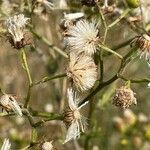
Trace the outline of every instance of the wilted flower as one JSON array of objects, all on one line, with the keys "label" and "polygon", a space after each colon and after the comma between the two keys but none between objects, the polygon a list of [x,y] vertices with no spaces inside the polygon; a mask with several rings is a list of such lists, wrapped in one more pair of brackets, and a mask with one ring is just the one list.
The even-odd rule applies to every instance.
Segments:
[{"label": "wilted flower", "polygon": [[70,54],[70,60],[66,72],[67,70],[67,76],[70,78],[73,85],[78,91],[85,91],[91,89],[94,85],[94,84],[97,79],[98,74],[97,72],[97,68],[95,64],[93,59],[91,57],[84,54],[82,54],[78,55],[72,52]]},{"label": "wilted flower", "polygon": [[97,28],[98,24],[93,20],[92,22],[88,22],[87,20],[79,20],[76,24],[76,25],[70,27],[67,32],[69,36],[66,38],[68,46],[69,46],[70,50],[70,51],[74,51],[75,53],[79,53],[83,52],[89,55],[93,55],[96,51],[96,50],[98,43],[99,38],[98,35],[99,32]]},{"label": "wilted flower", "polygon": [[52,142],[54,141],[49,141],[51,142],[44,142],[42,145],[41,150],[58,150],[53,146]]},{"label": "wilted flower", "polygon": [[17,114],[21,116],[22,116],[22,111],[19,105],[16,100],[13,96],[8,94],[5,94],[1,96],[0,100],[0,104],[4,110],[6,110],[8,112],[13,111]]},{"label": "wilted flower", "polygon": [[2,144],[1,150],[10,150],[11,145],[9,141],[9,139],[4,139],[3,146]]},{"label": "wilted flower", "polygon": [[8,39],[12,46],[16,48],[17,49],[19,49],[25,46],[26,45],[32,44],[31,43],[29,39],[26,35],[27,34],[24,30],[25,27],[28,22],[29,18],[24,17],[24,15],[22,14],[18,14],[20,15],[16,15],[12,17],[9,17],[6,21],[6,25],[8,30],[9,36],[8,34]]},{"label": "wilted flower", "polygon": [[135,97],[134,98],[135,93],[129,88],[125,86],[122,86],[122,87],[116,90],[116,93],[113,99],[113,104],[116,106],[120,107],[124,109],[128,108],[130,105],[135,104],[136,106],[137,102],[137,101]]},{"label": "wilted flower", "polygon": [[71,139],[75,139],[79,137],[80,137],[80,128],[83,133],[85,131],[86,123],[87,125],[86,120],[80,113],[79,110],[89,102],[86,102],[80,106],[78,106],[78,100],[79,100],[76,95],[76,93],[74,93],[72,89],[68,89],[67,93],[68,97],[68,102],[69,106],[64,112],[64,122],[66,125],[68,129],[65,141],[63,142],[65,143],[71,140]]},{"label": "wilted flower", "polygon": [[147,34],[143,34],[145,35],[135,37],[135,39],[131,42],[135,44],[135,47],[136,45],[139,49],[139,53],[140,57],[145,59],[146,61],[150,62],[150,38]]}]

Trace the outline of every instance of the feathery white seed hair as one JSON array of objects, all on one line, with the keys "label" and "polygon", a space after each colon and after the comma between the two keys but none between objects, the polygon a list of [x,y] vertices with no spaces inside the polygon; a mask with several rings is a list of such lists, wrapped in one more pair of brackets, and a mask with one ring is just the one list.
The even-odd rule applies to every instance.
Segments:
[{"label": "feathery white seed hair", "polygon": [[28,22],[29,18],[24,17],[24,15],[22,14],[18,14],[20,15],[16,15],[12,17],[10,17],[6,20],[6,24],[8,31],[12,36],[14,41],[17,42],[21,41],[23,39],[24,35],[24,34],[23,30],[25,26]]},{"label": "feathery white seed hair", "polygon": [[1,148],[1,150],[10,150],[11,145],[9,141],[10,140],[5,138],[3,144]]},{"label": "feathery white seed hair", "polygon": [[145,46],[143,45],[144,46],[143,50],[139,50],[138,53],[140,56],[140,58],[144,58],[147,62],[148,61],[149,64],[150,62],[150,36],[149,36],[146,34],[144,34],[143,37],[146,41],[147,43]]},{"label": "feathery white seed hair", "polygon": [[75,91],[74,93],[72,89],[68,89],[67,91],[68,101],[69,106],[72,111],[73,111],[74,115],[74,119],[69,127],[67,131],[66,138],[63,144],[64,144],[69,141],[73,139],[76,139],[80,137],[80,129],[81,127],[81,131],[84,132],[84,130],[87,124],[85,117],[84,117],[80,114],[79,110],[88,103],[88,101],[83,104],[80,106],[78,106],[78,99],[76,94]]},{"label": "feathery white seed hair", "polygon": [[70,37],[66,37],[68,46],[70,47],[70,51],[74,51],[78,53],[84,52],[85,53],[89,55],[93,55],[96,51],[98,40],[98,32],[99,32],[97,28],[98,24],[94,20],[91,22],[86,21],[88,20],[79,20],[74,26],[70,27],[67,33],[69,36]]},{"label": "feathery white seed hair", "polygon": [[22,111],[19,105],[13,96],[12,96],[8,94],[3,94],[5,95],[1,96],[0,100],[0,104],[5,108],[5,107],[13,111],[17,114],[21,116],[22,116]]},{"label": "feathery white seed hair", "polygon": [[94,86],[95,82],[97,79],[98,74],[97,71],[97,66],[95,64],[93,59],[89,56],[83,53],[78,55],[73,52],[71,52],[70,55],[70,61],[68,65],[67,72],[67,76],[72,79],[73,83],[73,85],[78,91],[82,91],[82,92],[90,89]]}]

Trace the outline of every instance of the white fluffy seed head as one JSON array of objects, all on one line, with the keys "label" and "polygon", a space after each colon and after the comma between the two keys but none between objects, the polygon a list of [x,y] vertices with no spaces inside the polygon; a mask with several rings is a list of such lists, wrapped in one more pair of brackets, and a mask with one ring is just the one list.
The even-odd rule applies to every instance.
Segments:
[{"label": "white fluffy seed head", "polygon": [[64,142],[65,143],[73,139],[75,139],[79,137],[80,137],[80,129],[83,133],[85,129],[87,124],[86,119],[81,115],[79,110],[84,106],[88,103],[87,102],[80,106],[78,106],[78,100],[79,100],[76,95],[76,94],[72,89],[68,89],[67,92],[68,98],[68,102],[69,106],[64,112],[64,122],[68,129],[67,131],[66,138]]},{"label": "white fluffy seed head", "polygon": [[29,18],[24,17],[24,15],[22,14],[18,14],[20,15],[16,15],[7,19],[6,22],[6,24],[8,31],[11,35],[14,42],[14,43],[19,42],[24,38],[24,28],[28,22]]},{"label": "white fluffy seed head", "polygon": [[97,23],[95,21],[89,22],[86,20],[80,20],[75,24],[77,25],[72,26],[68,29],[67,34],[70,36],[66,37],[68,47],[69,47],[71,52],[79,53],[84,52],[85,54],[92,55],[96,52],[96,50],[99,38],[98,35]]},{"label": "white fluffy seed head", "polygon": [[83,53],[78,55],[73,52],[71,52],[70,55],[70,60],[67,69],[67,76],[70,78],[74,88],[78,90],[78,91],[82,91],[82,92],[90,89],[94,86],[95,82],[97,79],[98,74],[97,72],[97,68],[95,64],[93,59],[89,56],[84,54]]}]

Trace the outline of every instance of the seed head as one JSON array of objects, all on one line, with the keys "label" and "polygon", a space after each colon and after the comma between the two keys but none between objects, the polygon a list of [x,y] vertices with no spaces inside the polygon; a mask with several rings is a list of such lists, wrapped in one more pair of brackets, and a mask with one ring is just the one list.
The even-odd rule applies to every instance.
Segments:
[{"label": "seed head", "polygon": [[68,97],[68,104],[69,106],[65,109],[64,114],[64,120],[63,120],[68,130],[67,133],[66,138],[64,142],[65,143],[71,140],[71,139],[75,139],[79,137],[80,137],[80,128],[83,133],[85,129],[87,122],[86,124],[86,119],[81,115],[79,111],[83,106],[87,104],[87,102],[80,106],[78,106],[78,100],[79,100],[76,95],[76,93],[74,93],[72,89],[68,89],[67,93]]},{"label": "seed head", "polygon": [[72,26],[68,29],[68,37],[66,37],[67,44],[70,49],[70,51],[77,53],[85,52],[84,53],[91,56],[92,55],[96,52],[96,49],[98,45],[99,38],[98,34],[99,32],[97,28],[98,23],[97,25],[96,21],[89,22],[86,20],[81,20],[77,21],[76,25]]},{"label": "seed head", "polygon": [[15,113],[21,116],[22,116],[22,111],[19,105],[13,96],[8,94],[3,94],[5,95],[1,96],[0,100],[0,104],[2,108],[8,112],[14,111]]},{"label": "seed head", "polygon": [[95,82],[97,79],[97,68],[95,64],[93,59],[91,57],[84,54],[80,54],[78,55],[72,52],[70,54],[70,60],[66,72],[67,70],[67,75],[71,80],[73,87],[79,91],[85,91],[90,89],[94,86]]},{"label": "seed head", "polygon": [[116,93],[113,99],[113,104],[118,107],[120,107],[124,109],[128,108],[130,105],[135,104],[136,106],[137,102],[137,101],[135,97],[134,98],[135,93],[129,88],[125,86],[122,86],[122,87],[116,90]]},{"label": "seed head", "polygon": [[134,43],[136,47],[137,46],[139,49],[139,53],[140,57],[145,59],[146,61],[150,62],[150,38],[147,34],[143,34],[145,35],[134,37],[136,38],[132,41],[133,45]]},{"label": "seed head", "polygon": [[11,17],[6,20],[6,24],[8,32],[8,39],[11,44],[14,48],[19,49],[25,46],[26,45],[28,45],[32,43],[27,40],[29,40],[27,34],[28,33],[24,31],[24,29],[26,25],[28,22],[29,18],[24,17],[24,15],[22,14],[18,14],[20,15],[16,15],[12,17]]}]

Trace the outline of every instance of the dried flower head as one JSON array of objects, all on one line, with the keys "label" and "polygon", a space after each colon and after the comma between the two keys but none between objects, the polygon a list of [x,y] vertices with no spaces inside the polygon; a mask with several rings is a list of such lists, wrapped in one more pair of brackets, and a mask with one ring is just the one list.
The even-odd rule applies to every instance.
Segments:
[{"label": "dried flower head", "polygon": [[86,20],[80,20],[78,21],[77,21],[76,25],[72,26],[68,29],[68,35],[70,36],[66,37],[66,38],[68,46],[70,49],[70,51],[74,51],[75,53],[79,53],[83,52],[89,55],[93,55],[96,51],[97,45],[98,45],[99,35],[98,37],[99,30],[97,28],[98,24],[95,21],[89,22]]},{"label": "dried flower head", "polygon": [[22,111],[19,105],[16,100],[13,96],[8,94],[5,94],[1,96],[0,100],[0,104],[4,110],[8,112],[13,111],[17,114],[21,116],[22,116]]},{"label": "dried flower head", "polygon": [[128,108],[130,105],[135,104],[136,106],[137,102],[137,101],[135,97],[134,98],[135,93],[129,88],[125,86],[122,86],[122,87],[116,90],[116,93],[113,99],[113,104],[116,106],[120,107],[124,109]]},{"label": "dried flower head", "polygon": [[150,38],[147,34],[143,34],[145,35],[134,37],[136,38],[132,41],[133,45],[134,43],[136,47],[137,46],[139,49],[139,53],[140,57],[145,59],[146,61],[150,62]]},{"label": "dried flower head", "polygon": [[10,150],[11,145],[9,141],[10,140],[5,138],[3,144],[1,148],[1,150]]},{"label": "dried flower head", "polygon": [[71,80],[73,87],[77,89],[78,91],[82,91],[82,92],[90,89],[94,86],[95,82],[97,79],[98,74],[97,72],[97,68],[95,64],[93,59],[89,56],[86,55],[82,53],[83,54],[78,55],[72,52],[70,54],[70,60],[66,71],[67,73],[67,75]]},{"label": "dried flower head", "polygon": [[68,97],[68,102],[69,106],[64,112],[64,122],[67,128],[68,128],[66,138],[64,142],[65,143],[71,140],[71,139],[75,139],[79,137],[80,137],[80,128],[83,133],[85,130],[86,124],[87,126],[86,119],[86,118],[81,115],[79,111],[82,107],[86,105],[89,102],[87,102],[80,106],[78,106],[78,99],[76,95],[76,93],[74,93],[72,89],[68,89],[67,93]]},{"label": "dried flower head", "polygon": [[58,150],[53,146],[52,142],[54,141],[49,141],[51,142],[44,142],[41,147],[41,150]]},{"label": "dried flower head", "polygon": [[19,49],[25,46],[26,45],[28,45],[32,43],[30,42],[29,41],[28,37],[27,32],[24,31],[24,29],[29,19],[29,18],[24,17],[24,15],[22,14],[18,14],[20,15],[16,15],[7,19],[6,21],[6,25],[8,30],[9,35],[8,33],[8,39],[11,44],[14,48]]}]

